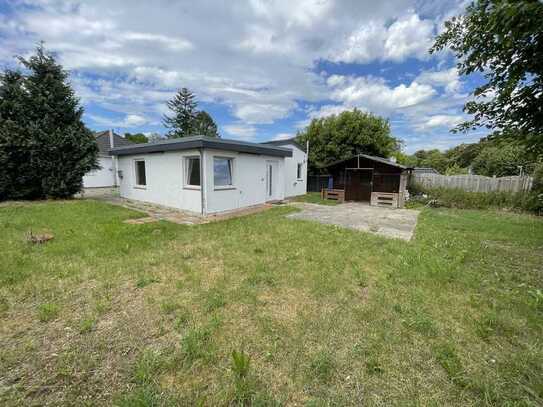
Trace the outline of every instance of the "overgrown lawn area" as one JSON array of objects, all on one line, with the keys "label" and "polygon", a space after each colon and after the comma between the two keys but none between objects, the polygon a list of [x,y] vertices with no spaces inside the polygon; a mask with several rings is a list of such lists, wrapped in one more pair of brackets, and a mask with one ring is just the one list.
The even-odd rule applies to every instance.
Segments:
[{"label": "overgrown lawn area", "polygon": [[[78,201],[11,204],[0,206],[0,405],[270,405],[537,405],[543,403],[543,220],[532,216],[491,211],[423,209],[413,241],[392,240],[360,232],[284,217],[293,207],[277,207],[259,214],[194,227],[164,222],[134,225],[122,221],[141,214],[90,200]],[[54,239],[39,246],[24,240],[29,230],[54,234]]]}]

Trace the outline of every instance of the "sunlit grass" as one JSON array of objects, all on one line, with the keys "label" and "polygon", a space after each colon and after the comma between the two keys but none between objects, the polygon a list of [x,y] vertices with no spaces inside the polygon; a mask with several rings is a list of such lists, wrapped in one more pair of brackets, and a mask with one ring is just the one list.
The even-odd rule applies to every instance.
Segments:
[{"label": "sunlit grass", "polygon": [[[165,222],[136,225],[121,222],[140,215],[124,209],[90,201],[17,204],[0,207],[1,251],[0,276],[0,404],[187,405],[220,405],[243,404],[266,405],[538,405],[543,397],[543,352],[540,339],[543,333],[543,221],[537,217],[498,212],[423,209],[413,241],[406,242],[284,217],[294,208],[279,207],[251,216],[197,226],[178,225]],[[31,245],[23,238],[29,229],[53,233],[55,239],[42,245]]]}]

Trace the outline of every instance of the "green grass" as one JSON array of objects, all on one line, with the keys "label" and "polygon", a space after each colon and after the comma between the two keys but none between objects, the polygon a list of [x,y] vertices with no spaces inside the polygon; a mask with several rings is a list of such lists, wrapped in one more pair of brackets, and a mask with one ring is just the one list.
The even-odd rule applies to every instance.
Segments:
[{"label": "green grass", "polygon": [[339,203],[335,200],[325,200],[321,198],[321,193],[319,192],[308,192],[307,194],[295,197],[293,200],[297,202],[311,203],[315,204],[328,205],[336,205]]},{"label": "green grass", "polygon": [[[11,204],[0,206],[0,248],[0,405],[225,405],[539,405],[543,403],[543,219],[534,216],[492,211],[423,208],[413,242],[390,240],[370,234],[284,218],[294,207],[278,207],[255,215],[197,226],[178,225],[165,222],[131,225],[121,221],[140,215],[122,208],[91,201]],[[24,238],[29,229],[54,233],[55,239],[42,245],[29,245]]]}]

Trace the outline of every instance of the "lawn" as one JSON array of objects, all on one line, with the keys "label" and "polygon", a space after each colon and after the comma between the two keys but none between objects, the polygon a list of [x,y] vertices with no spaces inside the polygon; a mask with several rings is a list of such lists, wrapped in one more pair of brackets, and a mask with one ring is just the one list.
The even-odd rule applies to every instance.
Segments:
[{"label": "lawn", "polygon": [[297,202],[312,203],[316,204],[329,205],[337,205],[339,201],[327,199],[327,200],[321,198],[321,193],[317,192],[310,192],[306,194],[301,196],[295,197],[293,200]]},{"label": "lawn", "polygon": [[[423,209],[413,242],[390,240],[365,233],[285,218],[291,207],[277,207],[259,214],[195,227],[164,222],[136,225],[121,222],[140,215],[125,209],[91,201],[76,201],[5,205],[0,207],[0,246],[3,252],[0,267],[0,405],[243,405],[540,405],[543,401],[543,219],[504,212]],[[30,227],[34,233],[47,230],[55,239],[41,245],[31,245],[24,240]]]}]

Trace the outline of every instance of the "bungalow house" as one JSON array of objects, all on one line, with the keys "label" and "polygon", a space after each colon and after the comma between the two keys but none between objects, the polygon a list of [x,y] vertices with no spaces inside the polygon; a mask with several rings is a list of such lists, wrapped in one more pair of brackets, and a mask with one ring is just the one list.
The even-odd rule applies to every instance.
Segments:
[{"label": "bungalow house", "polygon": [[83,178],[83,188],[113,187],[117,185],[116,172],[117,172],[115,158],[110,154],[110,150],[115,147],[132,145],[133,143],[109,130],[107,131],[98,132],[94,133],[99,152],[98,155],[98,160],[100,168],[87,173]]},{"label": "bungalow house", "polygon": [[244,208],[273,201],[278,201],[290,196],[305,194],[307,165],[307,154],[301,147],[292,142],[279,145],[253,143],[201,136],[195,136],[152,143],[118,147],[111,149],[111,154],[117,158],[120,195],[125,198],[152,203],[206,215]]}]

